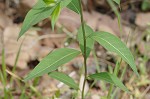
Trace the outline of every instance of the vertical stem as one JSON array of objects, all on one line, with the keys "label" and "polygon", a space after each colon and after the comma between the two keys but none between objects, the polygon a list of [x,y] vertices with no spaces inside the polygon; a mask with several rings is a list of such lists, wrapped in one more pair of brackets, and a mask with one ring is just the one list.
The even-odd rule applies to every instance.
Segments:
[{"label": "vertical stem", "polygon": [[0,34],[1,38],[2,54],[2,74],[3,78],[4,92],[4,99],[8,99],[7,89],[6,88],[7,82],[7,78],[6,67],[5,58],[5,54],[4,41],[4,36],[2,32],[1,35]]},{"label": "vertical stem", "polygon": [[[12,73],[14,73],[16,69],[18,61],[20,54],[23,42],[24,42],[25,39],[25,37],[21,43],[21,45],[20,45],[16,56],[14,65],[12,69]],[[10,79],[10,83],[12,84],[13,80],[13,75]]]},{"label": "vertical stem", "polygon": [[84,75],[84,79],[82,91],[82,99],[84,99],[84,93],[86,81],[87,75],[87,69],[86,56],[86,38],[85,31],[84,22],[82,8],[82,3],[81,2],[83,1],[79,0],[80,10],[81,23],[82,27],[83,36],[84,42],[84,55],[83,53],[84,61],[84,71],[85,69]]},{"label": "vertical stem", "polygon": [[[118,62],[120,63],[117,63],[115,67],[114,74],[117,76],[119,72],[122,61],[122,57],[120,61]],[[109,90],[107,97],[107,99],[111,99],[111,95],[114,85],[111,84]]]},{"label": "vertical stem", "polygon": [[109,90],[107,97],[107,99],[111,99],[111,94],[113,89],[113,85],[111,83]]},{"label": "vertical stem", "polygon": [[4,36],[2,32],[1,35],[1,40],[2,52],[2,70],[5,82],[6,82],[7,77],[6,70],[5,58],[5,54],[4,43]]},{"label": "vertical stem", "polygon": [[3,47],[2,50],[2,70],[4,78],[5,83],[4,84],[6,87],[7,77],[6,70],[5,57],[5,52]]}]

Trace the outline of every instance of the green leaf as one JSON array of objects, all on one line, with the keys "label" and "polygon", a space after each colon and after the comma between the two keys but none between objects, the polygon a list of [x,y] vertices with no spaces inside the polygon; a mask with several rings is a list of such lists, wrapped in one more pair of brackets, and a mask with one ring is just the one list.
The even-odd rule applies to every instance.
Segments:
[{"label": "green leaf", "polygon": [[54,30],[54,28],[55,24],[58,19],[59,15],[60,15],[61,7],[60,3],[59,3],[53,12],[51,16],[51,20],[52,30]]},{"label": "green leaf", "polygon": [[76,57],[76,56],[80,54],[80,51],[74,49],[64,48],[60,48],[62,49],[58,49],[52,52],[41,61],[25,79],[25,81],[29,80],[36,77],[41,76],[44,74],[51,72],[55,70],[60,66],[70,61]]},{"label": "green leaf", "polygon": [[67,6],[72,0],[43,0],[47,5],[51,6],[55,5],[55,4],[60,2],[61,8],[63,8]]},{"label": "green leaf", "polygon": [[109,33],[105,32],[97,32],[93,34],[90,36],[90,37],[95,40],[105,48],[110,51],[117,53],[123,60],[127,62],[136,74],[139,75],[137,71],[136,64],[135,66],[134,58],[131,52],[130,51],[122,41],[117,37]]},{"label": "green leaf", "polygon": [[120,0],[112,0],[115,2],[119,5],[120,5]]},{"label": "green leaf", "polygon": [[49,6],[54,6],[55,5],[57,1],[55,0],[42,0]]},{"label": "green leaf", "polygon": [[77,13],[78,14],[80,14],[80,5],[79,0],[72,0],[72,1],[67,7],[71,10]]},{"label": "green leaf", "polygon": [[89,76],[90,78],[99,80],[103,80],[116,86],[122,89],[123,90],[128,92],[128,90],[124,85],[118,78],[116,78],[118,77],[113,74],[106,72],[103,72],[99,73],[93,74]]},{"label": "green leaf", "polygon": [[56,5],[52,7],[47,7],[45,3],[44,4],[43,0],[38,0],[37,4],[30,10],[26,16],[24,21],[23,24],[23,25],[19,34],[18,40],[30,27],[31,27],[39,22],[44,19],[50,16],[54,10],[57,6],[58,5]]},{"label": "green leaf", "polygon": [[72,1],[73,0],[62,0],[61,3],[61,8],[63,8],[69,5]]},{"label": "green leaf", "polygon": [[73,79],[69,76],[63,73],[59,72],[52,72],[48,74],[50,75],[49,76],[60,81],[69,86],[72,88],[76,89],[77,91],[79,89],[78,84],[75,83]]},{"label": "green leaf", "polygon": [[[86,57],[88,57],[92,48],[94,47],[94,40],[90,38],[89,39],[89,34],[90,36],[93,32],[94,33],[92,29],[87,25],[85,24],[84,28],[85,26],[85,31],[86,35],[85,33],[86,39]],[[79,28],[77,37],[79,42],[80,48],[82,52],[83,55],[84,53],[84,41],[82,29],[82,26],[79,27],[81,28]]]},{"label": "green leaf", "polygon": [[150,8],[150,1],[148,0],[143,0],[142,5],[141,7],[143,11],[149,10]]}]

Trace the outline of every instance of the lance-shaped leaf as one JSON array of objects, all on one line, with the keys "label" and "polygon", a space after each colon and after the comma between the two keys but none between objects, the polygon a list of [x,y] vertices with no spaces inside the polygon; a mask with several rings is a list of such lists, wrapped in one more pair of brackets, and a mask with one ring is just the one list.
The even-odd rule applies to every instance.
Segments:
[{"label": "lance-shaped leaf", "polygon": [[63,73],[59,72],[53,72],[49,73],[49,76],[60,81],[61,82],[62,82],[70,87],[75,89],[78,90],[79,89],[78,84],[76,84],[74,80],[69,76]]},{"label": "lance-shaped leaf", "polygon": [[123,90],[128,92],[128,90],[124,85],[118,78],[116,78],[118,77],[113,74],[106,72],[103,72],[99,73],[93,74],[89,76],[90,78],[99,80],[103,80],[116,86],[122,89]]},{"label": "lance-shaped leaf", "polygon": [[134,61],[134,58],[131,52],[130,51],[122,41],[117,37],[109,33],[105,32],[97,32],[95,33],[89,36],[96,41],[109,51],[115,52],[117,54],[125,61],[129,64],[133,71],[138,75],[137,69]]},{"label": "lance-shaped leaf", "polygon": [[72,0],[68,6],[67,7],[71,10],[72,10],[78,14],[80,14],[80,5],[79,0]]},{"label": "lance-shaped leaf", "polygon": [[[92,29],[87,25],[85,23],[85,27],[84,25],[85,29],[86,43],[86,57],[88,57],[92,48],[94,47],[94,40],[88,37],[90,35],[93,33],[94,33]],[[79,27],[81,28],[79,28],[77,37],[79,42],[80,48],[82,52],[83,55],[84,53],[84,40],[83,35],[82,26]]]},{"label": "lance-shaped leaf", "polygon": [[47,7],[47,5],[42,1],[44,0],[38,0],[37,4],[30,10],[26,16],[24,21],[23,24],[23,25],[19,34],[18,40],[30,27],[31,27],[44,19],[49,17],[55,9],[57,6],[57,5],[51,7]]},{"label": "lance-shaped leaf", "polygon": [[54,28],[55,24],[58,19],[59,15],[60,15],[61,7],[60,3],[59,3],[53,12],[51,16],[51,20],[52,30],[54,30]]},{"label": "lance-shaped leaf", "polygon": [[62,49],[58,49],[52,52],[47,56],[43,59],[41,61],[25,79],[25,81],[29,80],[36,77],[41,76],[44,74],[51,72],[55,70],[60,66],[70,61],[76,57],[76,56],[80,54],[80,51],[74,49],[64,48],[60,48]]}]

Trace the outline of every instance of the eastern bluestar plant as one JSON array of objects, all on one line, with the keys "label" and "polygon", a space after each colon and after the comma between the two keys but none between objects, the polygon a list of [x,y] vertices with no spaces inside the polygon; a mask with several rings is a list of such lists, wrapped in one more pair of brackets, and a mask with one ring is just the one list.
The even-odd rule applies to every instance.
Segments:
[{"label": "eastern bluestar plant", "polygon": [[[93,31],[91,27],[86,24],[85,24],[83,16],[81,0],[38,0],[38,2],[33,7],[27,14],[23,23],[23,25],[21,31],[20,31],[18,39],[29,29],[34,25],[43,20],[50,17],[51,19],[51,23],[53,31],[54,29],[55,24],[58,19],[59,16],[62,9],[67,7],[69,9],[73,11],[80,16],[81,21],[81,25],[79,29],[78,30],[77,38],[79,43],[80,49],[80,51],[75,49],[67,48],[61,48],[53,51],[40,61],[40,62],[27,76],[23,81],[27,81],[36,77],[43,76],[41,75],[47,74],[51,77],[60,81],[67,85],[76,90],[81,90],[82,94],[82,99],[85,99],[84,90],[86,81],[88,78],[100,80],[103,80],[118,87],[124,91],[129,92],[129,91],[115,74],[107,72],[102,72],[89,75],[87,73],[87,57],[88,59],[90,53],[94,46],[94,43],[97,42],[102,46],[109,51],[113,52],[120,56],[125,62],[127,62],[134,72],[138,75],[137,69],[135,64],[133,55],[123,42],[117,37],[113,35],[110,33],[102,31]],[[84,88],[80,89],[77,83],[70,77],[68,75],[61,72],[56,71],[59,67],[75,58],[76,57],[82,53],[84,60],[84,70],[85,68],[84,77],[83,87]],[[120,5],[120,0],[112,0],[114,1],[118,4]]]}]

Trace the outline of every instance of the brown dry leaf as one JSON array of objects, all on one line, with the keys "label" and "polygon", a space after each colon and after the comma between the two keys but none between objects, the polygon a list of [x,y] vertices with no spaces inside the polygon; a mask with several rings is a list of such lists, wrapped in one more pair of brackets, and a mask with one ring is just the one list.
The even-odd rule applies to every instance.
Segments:
[{"label": "brown dry leaf", "polygon": [[142,28],[146,28],[148,24],[149,22],[150,24],[150,13],[138,13],[137,16],[136,21],[135,21],[138,26]]},{"label": "brown dry leaf", "polygon": [[63,9],[61,13],[58,21],[66,28],[71,32],[74,32],[80,25],[80,20],[79,22],[80,18],[79,15],[72,11],[67,9],[64,9],[64,11]]},{"label": "brown dry leaf", "polygon": [[38,0],[21,0],[21,3],[31,8],[35,5]]},{"label": "brown dry leaf", "polygon": [[53,48],[46,47],[42,47],[41,46],[40,51],[38,55],[38,60],[42,60],[44,57],[48,55],[48,52],[49,54],[52,50],[53,52]]},{"label": "brown dry leaf", "polygon": [[[99,12],[92,11],[91,13],[87,12],[84,12],[84,18],[87,24],[93,28],[95,30],[102,31],[106,31],[119,36],[120,35],[119,30],[118,23],[117,19],[113,19],[109,16],[98,13]],[[62,24],[70,31],[72,32],[76,31],[76,30],[80,25],[80,20],[79,22],[80,18],[78,14],[77,16],[77,14],[73,12],[68,10],[69,9],[64,9],[66,10],[63,10],[60,16],[59,21]]]},{"label": "brown dry leaf", "polygon": [[109,32],[115,35],[119,35],[118,36],[120,35],[119,30],[118,23],[117,19],[112,19],[110,16],[106,15],[93,11],[90,13],[84,12],[85,21],[86,21],[88,25],[92,27],[94,30],[103,31]]},{"label": "brown dry leaf", "polygon": [[17,10],[17,14],[19,14],[24,17],[25,17],[28,11],[35,5],[38,0],[20,0],[20,2],[19,6]]},{"label": "brown dry leaf", "polygon": [[12,25],[12,21],[11,20],[8,16],[4,15],[5,14],[0,11],[0,27],[4,29],[6,27],[10,25]]},{"label": "brown dry leaf", "polygon": [[[50,35],[46,35],[50,37],[48,38],[43,39],[42,44],[42,45],[53,48],[58,48],[62,47],[64,39],[66,38],[66,35],[64,34],[48,34]],[[53,36],[55,37],[52,37]],[[59,36],[59,37],[58,38],[58,36]]]},{"label": "brown dry leaf", "polygon": [[100,99],[100,96],[96,95],[92,95],[92,99]]},{"label": "brown dry leaf", "polygon": [[[37,43],[36,40],[38,37],[37,31],[33,30],[29,30],[26,34],[26,37],[22,46],[22,48],[18,62],[17,67],[21,69],[23,69],[27,68],[27,62],[31,60],[34,60],[37,56],[39,52],[40,46],[40,45],[37,40]],[[19,47],[20,46],[22,41],[23,41],[23,36],[17,43],[18,32],[19,34],[20,28],[18,25],[11,25],[13,26],[9,26],[5,28],[3,34],[4,32],[4,43],[5,47],[6,59],[6,64],[10,66],[13,66],[15,61],[15,60]]]},{"label": "brown dry leaf", "polygon": [[95,30],[97,29],[98,23],[101,16],[100,17],[99,13],[92,11],[91,13],[87,12],[84,12],[84,14],[85,20],[90,27]]},{"label": "brown dry leaf", "polygon": [[41,93],[42,91],[43,96],[48,97],[52,97],[58,89],[57,87],[58,81],[49,77],[48,75],[44,75],[44,77],[43,75],[40,81],[40,86],[38,86],[38,89]]}]

